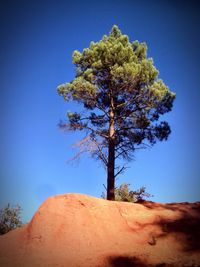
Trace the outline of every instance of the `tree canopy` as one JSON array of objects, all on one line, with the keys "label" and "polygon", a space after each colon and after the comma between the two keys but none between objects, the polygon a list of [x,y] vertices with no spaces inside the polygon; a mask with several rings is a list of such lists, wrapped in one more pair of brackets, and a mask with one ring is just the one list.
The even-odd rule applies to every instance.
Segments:
[{"label": "tree canopy", "polygon": [[125,169],[124,165],[118,165],[118,159],[131,160],[136,149],[154,145],[158,141],[166,140],[171,132],[169,124],[165,121],[160,121],[160,116],[172,110],[175,93],[171,92],[167,85],[158,77],[158,71],[154,65],[153,59],[147,57],[147,47],[146,43],[137,41],[130,42],[128,36],[122,34],[118,27],[114,25],[109,35],[104,35],[102,39],[98,42],[91,42],[89,47],[80,52],[75,50],[73,54],[73,63],[76,69],[75,78],[70,82],[58,86],[58,92],[67,101],[72,100],[82,104],[83,112],[67,112],[68,122],[61,125],[69,130],[85,130],[86,136],[82,144],[86,144],[86,149],[103,162],[108,171],[107,188],[107,195],[108,199],[114,199],[114,179]]}]

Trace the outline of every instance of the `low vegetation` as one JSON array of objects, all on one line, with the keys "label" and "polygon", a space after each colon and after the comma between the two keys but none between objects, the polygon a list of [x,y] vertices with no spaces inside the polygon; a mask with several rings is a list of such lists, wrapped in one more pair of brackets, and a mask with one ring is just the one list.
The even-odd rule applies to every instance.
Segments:
[{"label": "low vegetation", "polygon": [[[154,196],[150,194],[151,193],[146,192],[146,188],[143,186],[139,189],[135,191],[131,190],[130,189],[130,184],[126,183],[122,183],[120,186],[115,189],[115,200],[117,201],[134,202],[138,202],[143,201],[147,198]],[[106,199],[106,195],[104,191],[102,194],[102,198]]]},{"label": "low vegetation", "polygon": [[7,206],[1,209],[0,210],[0,235],[6,234],[8,232],[12,230],[22,226],[22,222],[20,216],[20,214],[22,210],[20,206],[18,205],[11,207],[10,204],[7,204]]}]

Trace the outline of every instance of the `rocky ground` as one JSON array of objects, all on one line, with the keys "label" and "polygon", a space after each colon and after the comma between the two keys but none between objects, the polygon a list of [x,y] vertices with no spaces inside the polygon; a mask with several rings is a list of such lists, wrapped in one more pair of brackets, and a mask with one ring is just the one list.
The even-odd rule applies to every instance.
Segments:
[{"label": "rocky ground", "polygon": [[44,267],[48,266],[57,267],[98,267],[160,266],[189,267],[200,266],[200,202],[192,203],[179,203],[163,204],[151,202],[145,202],[138,204],[134,203],[116,202],[100,199],[80,194],[65,194],[48,198],[41,206],[35,214],[30,222],[22,227],[0,237],[0,267],[14,266],[21,267]]}]

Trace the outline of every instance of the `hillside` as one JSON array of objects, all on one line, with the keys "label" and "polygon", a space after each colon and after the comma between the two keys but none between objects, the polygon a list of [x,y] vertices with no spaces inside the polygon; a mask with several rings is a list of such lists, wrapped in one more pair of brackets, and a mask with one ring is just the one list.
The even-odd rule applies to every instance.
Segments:
[{"label": "hillside", "polygon": [[28,224],[7,234],[0,237],[0,266],[33,267],[43,267],[47,266],[58,267],[98,267],[160,266],[200,266],[200,202],[192,203],[178,203],[164,204],[149,202],[145,202],[141,204],[108,201],[80,194],[65,194],[48,198],[41,206]]}]

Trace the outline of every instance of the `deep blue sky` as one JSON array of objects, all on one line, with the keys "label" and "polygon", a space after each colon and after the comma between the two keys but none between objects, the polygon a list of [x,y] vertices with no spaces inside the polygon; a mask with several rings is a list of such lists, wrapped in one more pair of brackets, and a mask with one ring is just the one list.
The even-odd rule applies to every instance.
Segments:
[{"label": "deep blue sky", "polygon": [[146,41],[148,48],[148,56],[153,58],[156,66],[160,72],[160,76],[165,82],[177,95],[173,111],[165,116],[171,125],[172,133],[168,141],[156,144],[152,149],[138,152],[126,173],[120,177],[118,183],[128,182],[136,189],[143,185],[155,196],[152,200],[161,202],[194,201],[200,200],[200,143],[199,139],[200,135],[200,52],[200,6],[198,1],[107,1],[73,1],[1,1],[0,12],[1,29],[0,56],[1,69],[0,110],[1,129],[0,136],[0,164],[1,168],[0,195],[0,201],[1,207],[9,202],[14,204],[19,203],[23,209],[23,219],[27,222],[47,196],[61,193],[74,192],[83,193],[99,197],[104,190],[103,185],[106,181],[106,173],[99,163],[85,156],[78,164],[72,165],[66,163],[75,153],[71,146],[74,142],[80,138],[79,134],[67,134],[60,131],[57,126],[59,119],[64,119],[67,111],[73,109],[75,105],[66,103],[57,95],[56,88],[59,84],[69,81],[74,78],[74,68],[71,61],[71,55],[74,49],[81,50],[89,45],[90,41],[99,41],[104,34],[108,34],[114,24],[117,24],[123,33],[128,35],[131,41],[135,40]]}]

